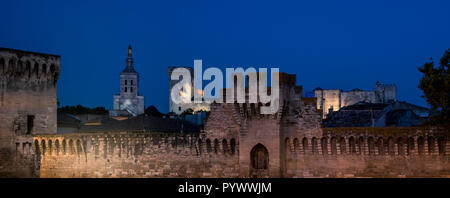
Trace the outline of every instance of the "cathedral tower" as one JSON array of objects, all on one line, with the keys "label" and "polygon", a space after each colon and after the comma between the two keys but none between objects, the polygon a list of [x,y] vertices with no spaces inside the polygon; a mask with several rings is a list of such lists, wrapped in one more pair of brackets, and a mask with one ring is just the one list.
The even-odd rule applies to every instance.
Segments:
[{"label": "cathedral tower", "polygon": [[135,70],[133,65],[132,50],[131,45],[129,45],[128,50],[128,56],[126,60],[126,66],[124,70],[120,74],[120,95],[113,95],[113,110],[110,111],[110,116],[135,116],[144,113],[144,96],[139,95],[139,75]]}]

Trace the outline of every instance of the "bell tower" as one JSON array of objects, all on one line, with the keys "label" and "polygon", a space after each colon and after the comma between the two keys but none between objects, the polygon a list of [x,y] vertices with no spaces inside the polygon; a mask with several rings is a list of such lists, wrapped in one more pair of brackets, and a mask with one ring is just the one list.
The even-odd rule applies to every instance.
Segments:
[{"label": "bell tower", "polygon": [[120,74],[120,95],[115,95],[113,100],[114,105],[113,110],[109,112],[111,116],[125,116],[129,115],[136,116],[144,113],[144,96],[139,95],[139,74],[135,70],[133,64],[134,60],[132,56],[132,48],[129,44],[128,51],[128,55],[126,59],[126,66],[124,70]]}]

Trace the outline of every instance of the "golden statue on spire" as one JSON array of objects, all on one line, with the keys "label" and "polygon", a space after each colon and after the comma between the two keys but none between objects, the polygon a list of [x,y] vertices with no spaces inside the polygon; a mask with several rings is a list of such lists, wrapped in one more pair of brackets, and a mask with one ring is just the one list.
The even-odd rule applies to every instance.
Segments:
[{"label": "golden statue on spire", "polygon": [[128,56],[131,57],[132,49],[131,44],[129,44],[128,51]]}]

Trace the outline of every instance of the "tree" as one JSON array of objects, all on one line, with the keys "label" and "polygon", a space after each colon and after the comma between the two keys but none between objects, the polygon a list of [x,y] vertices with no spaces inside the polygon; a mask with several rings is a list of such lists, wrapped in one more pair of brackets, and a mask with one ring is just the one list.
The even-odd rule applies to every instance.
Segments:
[{"label": "tree", "polygon": [[193,109],[189,108],[190,109],[187,109],[180,114],[180,115],[184,117],[186,115],[190,115],[194,113]]},{"label": "tree", "polygon": [[59,108],[58,107],[58,112],[61,113],[66,113],[78,115],[81,114],[96,114],[100,115],[103,114],[108,114],[108,110],[107,110],[103,107],[88,108],[79,104],[76,106],[66,106]]},{"label": "tree", "polygon": [[159,112],[157,108],[152,105],[150,106],[146,109],[145,110],[145,114],[150,116],[159,117],[163,117],[163,114]]},{"label": "tree", "polygon": [[430,105],[432,110],[436,111],[437,113],[431,116],[428,121],[428,124],[446,125],[446,126],[450,125],[450,110],[449,106],[450,90],[450,75],[448,70],[450,65],[449,66],[450,58],[450,49],[447,49],[444,54],[440,60],[440,65],[436,68],[434,67],[434,63],[432,59],[430,59],[430,62],[426,62],[423,66],[418,68],[423,75],[418,87],[422,90],[424,94],[423,96]]}]

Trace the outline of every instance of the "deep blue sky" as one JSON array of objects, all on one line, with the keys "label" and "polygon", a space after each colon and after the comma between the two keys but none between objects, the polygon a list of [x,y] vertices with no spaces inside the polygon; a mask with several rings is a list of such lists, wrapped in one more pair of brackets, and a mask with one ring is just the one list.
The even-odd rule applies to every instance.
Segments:
[{"label": "deep blue sky", "polygon": [[422,92],[417,88],[421,75],[416,69],[431,57],[438,60],[446,49],[450,48],[450,1],[418,1],[414,0],[402,1],[295,1],[290,2],[270,1],[156,1],[141,2],[127,1],[39,1],[1,0],[0,46],[61,55],[61,73],[58,85],[58,98],[62,105],[104,106],[111,109],[113,94],[119,93],[119,73],[124,69],[128,43],[133,45],[136,70],[140,73],[140,93],[144,95],[146,106],[152,104],[163,112],[168,112],[168,66],[193,66],[193,59],[201,58],[205,67],[279,67],[281,71],[297,74],[297,83],[304,86],[304,92],[319,86],[323,88],[339,88],[346,90],[357,88],[373,90],[377,80],[383,83],[396,83],[398,90],[398,99],[425,106],[425,101],[421,97]]}]

